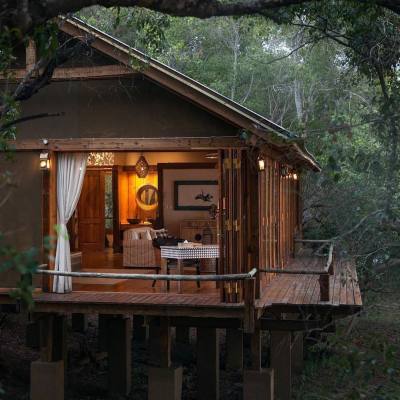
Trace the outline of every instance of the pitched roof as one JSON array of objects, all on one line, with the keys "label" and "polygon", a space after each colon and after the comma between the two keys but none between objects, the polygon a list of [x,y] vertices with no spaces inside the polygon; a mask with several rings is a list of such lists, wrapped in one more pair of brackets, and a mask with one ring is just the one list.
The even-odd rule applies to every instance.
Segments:
[{"label": "pitched roof", "polygon": [[288,162],[300,163],[314,170],[320,170],[319,164],[304,146],[304,141],[296,135],[277,124],[258,114],[195,80],[133,48],[108,34],[90,25],[75,17],[59,17],[59,26],[60,30],[81,40],[92,38],[91,46],[113,58],[136,71],[138,70],[149,79],[171,90],[244,130],[251,133],[257,137],[257,146],[264,142],[273,148],[281,152]]}]

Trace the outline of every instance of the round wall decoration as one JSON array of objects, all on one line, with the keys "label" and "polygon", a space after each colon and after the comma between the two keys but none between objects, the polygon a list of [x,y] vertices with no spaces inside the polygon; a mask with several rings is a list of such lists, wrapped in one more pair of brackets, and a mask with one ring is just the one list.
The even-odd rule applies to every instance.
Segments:
[{"label": "round wall decoration", "polygon": [[143,210],[147,211],[151,211],[157,208],[158,204],[158,191],[156,187],[152,185],[147,184],[139,188],[136,194],[136,201],[139,207]]}]

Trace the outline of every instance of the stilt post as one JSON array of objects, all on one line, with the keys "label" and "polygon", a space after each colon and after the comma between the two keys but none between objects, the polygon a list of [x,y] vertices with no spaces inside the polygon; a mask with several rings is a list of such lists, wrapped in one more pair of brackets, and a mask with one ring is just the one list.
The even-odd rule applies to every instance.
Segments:
[{"label": "stilt post", "polygon": [[198,392],[197,396],[198,400],[219,400],[219,339],[218,330],[214,328],[207,328],[199,327],[197,330],[197,358]]},{"label": "stilt post", "polygon": [[275,394],[277,400],[291,400],[291,353],[291,331],[271,331],[271,366],[274,370],[275,382]]}]

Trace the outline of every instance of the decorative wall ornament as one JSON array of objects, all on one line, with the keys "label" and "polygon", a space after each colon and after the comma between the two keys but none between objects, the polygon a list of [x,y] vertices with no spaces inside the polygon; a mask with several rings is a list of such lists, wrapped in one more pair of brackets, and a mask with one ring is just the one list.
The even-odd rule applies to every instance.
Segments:
[{"label": "decorative wall ornament", "polygon": [[174,181],[174,210],[201,210],[208,211],[212,205],[218,203],[218,181],[206,180],[195,180],[191,181]]},{"label": "decorative wall ornament", "polygon": [[137,162],[135,166],[137,176],[140,178],[144,178],[148,175],[149,169],[149,165],[147,161],[143,155],[141,155]]},{"label": "decorative wall ornament", "polygon": [[87,166],[110,166],[114,165],[114,153],[112,152],[91,152],[88,157],[87,164]]}]

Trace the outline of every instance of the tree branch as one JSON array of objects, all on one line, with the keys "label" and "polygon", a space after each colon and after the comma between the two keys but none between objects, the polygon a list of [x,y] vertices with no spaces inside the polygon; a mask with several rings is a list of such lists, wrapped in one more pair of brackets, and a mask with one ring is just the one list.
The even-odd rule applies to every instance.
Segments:
[{"label": "tree branch", "polygon": [[[277,16],[276,11],[282,8],[307,3],[318,3],[323,0],[308,1],[304,0],[240,0],[225,2],[218,0],[102,0],[29,0],[17,2],[13,0],[0,0],[0,28],[6,26],[10,29],[19,28],[23,34],[31,31],[34,27],[62,14],[74,13],[86,7],[97,5],[108,7],[142,7],[174,16],[187,17],[208,18],[218,16],[232,16],[261,14],[273,19]],[[397,0],[375,0],[374,4],[400,14],[400,6]]]},{"label": "tree branch", "polygon": [[44,113],[36,114],[19,118],[9,122],[0,126],[0,133],[15,125],[25,122],[33,120],[38,119],[53,117],[57,117],[65,115],[64,111],[59,113]]}]

